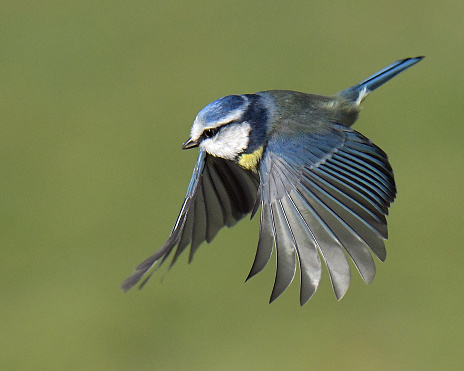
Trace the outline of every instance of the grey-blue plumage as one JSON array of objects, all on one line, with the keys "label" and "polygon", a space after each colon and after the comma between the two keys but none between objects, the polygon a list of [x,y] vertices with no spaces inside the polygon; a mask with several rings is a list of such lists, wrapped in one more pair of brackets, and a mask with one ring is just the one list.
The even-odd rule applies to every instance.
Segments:
[{"label": "grey-blue plumage", "polygon": [[278,90],[224,97],[206,106],[197,116],[192,127],[190,139],[183,145],[184,149],[200,146],[200,152],[181,211],[168,240],[156,253],[138,266],[135,273],[123,283],[122,289],[126,291],[142,279],[141,288],[157,267],[175,250],[171,266],[190,244],[190,259],[203,241],[210,242],[223,226],[230,227],[249,213],[253,216],[260,209],[260,228],[257,252],[248,279],[266,267],[275,248],[277,257],[277,267],[271,302],[279,296],[293,280],[298,264],[301,276],[300,305],[305,304],[317,289],[322,275],[321,256],[327,268],[337,300],[344,296],[350,284],[349,256],[365,282],[369,283],[373,280],[376,269],[371,252],[383,262],[387,256],[383,240],[388,238],[386,217],[390,203],[395,199],[396,189],[393,173],[386,154],[368,139],[351,128],[357,118],[362,100],[373,90],[423,58],[417,57],[398,61],[362,82],[332,97]]}]

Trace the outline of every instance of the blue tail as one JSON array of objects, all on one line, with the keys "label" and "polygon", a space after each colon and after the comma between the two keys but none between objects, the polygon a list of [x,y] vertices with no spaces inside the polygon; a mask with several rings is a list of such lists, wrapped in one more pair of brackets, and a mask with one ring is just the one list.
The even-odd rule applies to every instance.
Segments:
[{"label": "blue tail", "polygon": [[360,103],[365,97],[368,94],[406,69],[422,60],[425,57],[421,56],[414,58],[408,58],[400,60],[381,70],[372,76],[361,82],[360,83],[341,92],[338,95],[350,101],[354,101]]}]

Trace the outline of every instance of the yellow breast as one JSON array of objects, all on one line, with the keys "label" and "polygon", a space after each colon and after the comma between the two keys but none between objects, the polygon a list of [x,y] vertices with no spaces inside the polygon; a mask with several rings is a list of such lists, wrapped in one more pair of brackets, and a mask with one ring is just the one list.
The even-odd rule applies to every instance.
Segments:
[{"label": "yellow breast", "polygon": [[256,173],[257,171],[257,166],[262,156],[263,152],[263,147],[260,147],[260,148],[249,154],[242,154],[238,159],[237,163],[242,167],[248,170],[250,170]]}]

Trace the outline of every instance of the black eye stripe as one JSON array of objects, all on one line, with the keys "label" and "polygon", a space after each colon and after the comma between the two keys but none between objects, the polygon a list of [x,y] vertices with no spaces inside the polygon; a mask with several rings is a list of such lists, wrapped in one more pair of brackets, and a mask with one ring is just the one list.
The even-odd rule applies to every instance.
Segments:
[{"label": "black eye stripe", "polygon": [[202,137],[205,139],[211,138],[215,136],[219,130],[223,128],[223,127],[236,122],[237,121],[231,121],[220,126],[213,128],[209,128],[204,130],[201,136]]},{"label": "black eye stripe", "polygon": [[203,134],[201,135],[205,138],[213,138],[211,137],[215,136],[219,129],[217,128],[210,128],[212,129],[208,129],[204,130]]}]

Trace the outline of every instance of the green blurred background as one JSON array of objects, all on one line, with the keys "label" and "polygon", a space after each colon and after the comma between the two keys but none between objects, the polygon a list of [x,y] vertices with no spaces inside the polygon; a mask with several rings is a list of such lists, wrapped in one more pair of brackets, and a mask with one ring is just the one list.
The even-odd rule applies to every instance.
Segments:
[{"label": "green blurred background", "polygon": [[[208,1],[45,1],[1,1],[0,6],[0,271],[1,276],[0,369],[5,370],[220,370],[345,369],[349,370],[458,369],[463,365],[464,334],[463,307],[464,281],[463,170],[464,4],[463,0],[322,2]],[[427,58],[368,97],[356,127],[388,153],[395,172],[399,194],[391,209],[387,262],[378,264],[378,274],[369,287],[354,273],[350,290],[342,301],[336,302],[326,271],[318,293],[301,309],[298,300],[298,280],[272,305],[267,304],[273,283],[275,258],[259,276],[244,284],[255,254],[259,221],[242,222],[232,230],[223,230],[210,245],[202,246],[189,266],[186,253],[168,274],[162,268],[142,291],[121,292],[118,287],[136,265],[164,243],[179,211],[198,151],[180,150],[198,110],[220,96],[271,89],[288,89],[329,95],[351,86],[397,59],[425,54]]]}]

